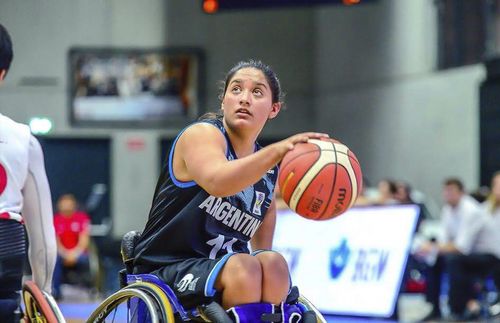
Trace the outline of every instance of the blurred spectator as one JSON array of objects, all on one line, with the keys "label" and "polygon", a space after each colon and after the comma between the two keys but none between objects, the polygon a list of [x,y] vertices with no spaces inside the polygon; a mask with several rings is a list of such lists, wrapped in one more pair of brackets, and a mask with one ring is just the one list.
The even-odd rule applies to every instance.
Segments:
[{"label": "blurred spectator", "polygon": [[[432,304],[432,310],[424,320],[441,319],[440,303],[441,285],[441,276],[445,270],[449,271],[454,269],[444,267],[450,266],[449,262],[454,256],[462,254],[468,254],[472,251],[475,238],[477,234],[477,225],[472,225],[479,223],[482,214],[479,203],[469,196],[464,193],[464,187],[461,181],[456,178],[449,178],[444,181],[443,190],[443,197],[445,204],[442,209],[441,216],[441,223],[442,235],[438,241],[435,237],[429,241],[423,242],[416,250],[416,257],[422,259],[427,263],[428,267],[425,274],[427,283],[426,297],[428,302]],[[450,291],[450,297],[454,297],[451,293],[457,291]]]},{"label": "blurred spectator", "polygon": [[357,198],[354,205],[357,206],[364,206],[373,204],[371,199],[367,196],[367,190],[366,186],[363,186],[363,187],[360,194]]},{"label": "blurred spectator", "polygon": [[[500,186],[500,172],[496,172],[492,179],[492,188],[491,193],[487,200],[482,205],[483,215],[478,219],[472,219],[466,224],[471,235],[468,241],[463,239],[462,253],[453,259],[449,264],[454,267],[450,272],[450,295],[449,300],[450,310],[461,319],[469,320],[480,316],[480,305],[474,298],[474,283],[477,278],[485,279],[491,276],[498,291],[500,287]],[[494,315],[500,314],[499,308],[500,304],[497,299],[496,305],[491,308],[495,311]]]},{"label": "blurred spectator", "polygon": [[484,186],[482,186],[480,187],[474,191],[473,191],[469,194],[480,203],[484,203],[490,194],[490,191],[488,187]]},{"label": "blurred spectator", "polygon": [[375,204],[394,204],[398,203],[398,202],[395,197],[395,196],[397,192],[397,187],[395,182],[391,180],[387,179],[382,179],[384,180],[379,181],[377,186],[379,195],[378,199]]},{"label": "blurred spectator", "polygon": [[85,212],[77,210],[77,202],[75,198],[72,194],[65,194],[60,197],[57,203],[57,212],[54,217],[54,224],[57,238],[58,254],[56,266],[53,279],[54,289],[53,295],[58,300],[61,296],[61,290],[60,288],[64,270],[71,268],[81,271],[88,271],[89,260],[87,250],[90,237],[89,226],[90,228],[90,218]]},{"label": "blurred spectator", "polygon": [[413,199],[411,197],[411,188],[409,184],[405,182],[399,181],[395,183],[396,187],[396,191],[394,195],[394,199],[399,203],[404,204],[414,203]]}]

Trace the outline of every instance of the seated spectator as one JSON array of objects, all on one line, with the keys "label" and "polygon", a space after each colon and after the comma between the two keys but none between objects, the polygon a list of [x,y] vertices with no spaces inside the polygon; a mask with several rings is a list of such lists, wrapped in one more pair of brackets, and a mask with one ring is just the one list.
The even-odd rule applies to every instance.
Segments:
[{"label": "seated spectator", "polygon": [[432,310],[424,320],[430,320],[439,319],[442,317],[440,309],[441,277],[449,264],[450,259],[461,254],[468,254],[472,248],[473,238],[477,233],[476,226],[471,226],[472,223],[480,223],[480,221],[473,222],[481,218],[482,214],[479,203],[465,193],[463,184],[458,178],[449,178],[444,181],[443,190],[443,197],[445,204],[442,209],[441,216],[441,223],[442,235],[439,240],[435,238],[423,243],[417,248],[415,256],[420,259],[424,260],[428,267],[425,273],[427,285],[426,296],[427,300],[432,306]]},{"label": "seated spectator", "polygon": [[83,271],[88,271],[88,266],[89,262],[87,250],[89,242],[90,234],[89,230],[90,224],[90,218],[85,212],[77,210],[77,202],[75,198],[72,194],[65,194],[60,197],[57,203],[57,212],[54,217],[54,224],[57,238],[58,254],[56,266],[53,279],[54,290],[53,294],[56,299],[61,299],[61,284],[64,271],[70,268]]},{"label": "seated spectator", "polygon": [[414,203],[413,199],[411,197],[411,188],[409,184],[401,181],[395,183],[396,187],[396,191],[394,195],[394,199],[399,203],[403,204],[407,204]]},{"label": "seated spectator", "polygon": [[377,184],[379,196],[375,203],[376,204],[395,204],[399,202],[395,199],[395,195],[397,192],[397,187],[395,182],[391,180],[387,179],[384,179],[380,181],[379,180],[378,185]]},{"label": "seated spectator", "polygon": [[470,191],[470,195],[480,203],[481,203],[485,202],[488,197],[490,196],[490,192],[489,187],[485,186],[482,186],[471,192]]},{"label": "seated spectator", "polygon": [[[478,232],[469,236],[463,236],[460,241],[461,253],[459,256],[454,258],[450,264],[453,268],[450,272],[450,288],[449,303],[451,311],[457,315],[462,319],[469,320],[478,317],[481,309],[478,302],[474,298],[475,291],[473,287],[475,281],[478,277],[484,280],[487,276],[492,278],[498,291],[500,286],[500,176],[500,172],[496,172],[492,178],[491,193],[487,200],[482,204],[483,210],[481,219],[470,219],[471,221],[463,224],[468,226],[471,233]],[[498,300],[494,315],[500,314]]]},{"label": "seated spectator", "polygon": [[372,205],[373,203],[371,199],[367,196],[367,187],[365,186],[363,186],[360,194],[357,198],[354,204],[356,206],[363,206]]}]

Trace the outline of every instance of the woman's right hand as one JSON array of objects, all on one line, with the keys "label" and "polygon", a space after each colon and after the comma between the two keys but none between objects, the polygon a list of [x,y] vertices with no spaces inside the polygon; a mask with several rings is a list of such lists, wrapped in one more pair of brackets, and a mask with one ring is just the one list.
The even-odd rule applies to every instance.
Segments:
[{"label": "woman's right hand", "polygon": [[296,134],[285,139],[275,143],[271,145],[275,148],[279,155],[281,160],[287,152],[293,149],[296,144],[301,143],[305,143],[310,139],[314,139],[329,138],[328,134],[316,132],[306,132],[302,133]]}]

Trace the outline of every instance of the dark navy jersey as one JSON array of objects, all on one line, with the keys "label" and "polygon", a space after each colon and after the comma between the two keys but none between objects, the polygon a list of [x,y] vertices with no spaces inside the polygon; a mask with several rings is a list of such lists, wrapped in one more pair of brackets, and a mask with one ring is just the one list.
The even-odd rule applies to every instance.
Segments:
[{"label": "dark navy jersey", "polygon": [[[181,132],[175,140],[171,147],[168,159],[164,166],[156,188],[148,221],[136,247],[134,264],[141,272],[151,270],[189,258],[208,258],[215,259],[232,252],[249,252],[248,242],[260,226],[271,203],[278,172],[277,166],[269,170],[258,182],[235,195],[222,198],[211,196],[195,182],[182,182],[176,179],[172,171],[173,152]],[[207,120],[201,122],[207,122],[217,127],[226,138],[228,148],[226,154],[227,160],[233,160],[237,157],[221,120]],[[262,148],[256,143],[256,150]]]}]

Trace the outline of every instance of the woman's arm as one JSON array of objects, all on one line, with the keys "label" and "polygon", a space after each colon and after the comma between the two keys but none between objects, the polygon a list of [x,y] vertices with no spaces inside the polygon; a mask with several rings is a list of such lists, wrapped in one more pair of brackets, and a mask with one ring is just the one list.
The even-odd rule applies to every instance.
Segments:
[{"label": "woman's arm", "polygon": [[298,134],[263,148],[258,151],[247,156],[236,160],[228,161],[226,157],[227,144],[220,130],[212,125],[205,123],[199,123],[188,128],[180,137],[175,148],[173,162],[174,175],[181,181],[194,181],[210,194],[218,197],[231,196],[256,183],[268,170],[276,165],[283,157],[287,151],[293,149],[294,145],[300,142],[305,142],[310,138],[316,138],[325,137],[326,135],[312,132]]},{"label": "woman's arm", "polygon": [[269,208],[261,225],[252,238],[250,242],[251,244],[252,250],[267,249],[267,250],[272,249],[272,245],[276,223],[276,206],[274,198]]},{"label": "woman's arm", "polygon": [[31,136],[29,151],[29,156],[28,175],[23,190],[24,202],[22,214],[25,222],[28,236],[30,241],[28,254],[33,274],[33,279],[38,286],[43,290],[50,293],[52,286],[52,276],[57,254],[57,248],[53,220],[52,205],[50,189],[45,171],[43,153],[39,143],[35,137]]}]

